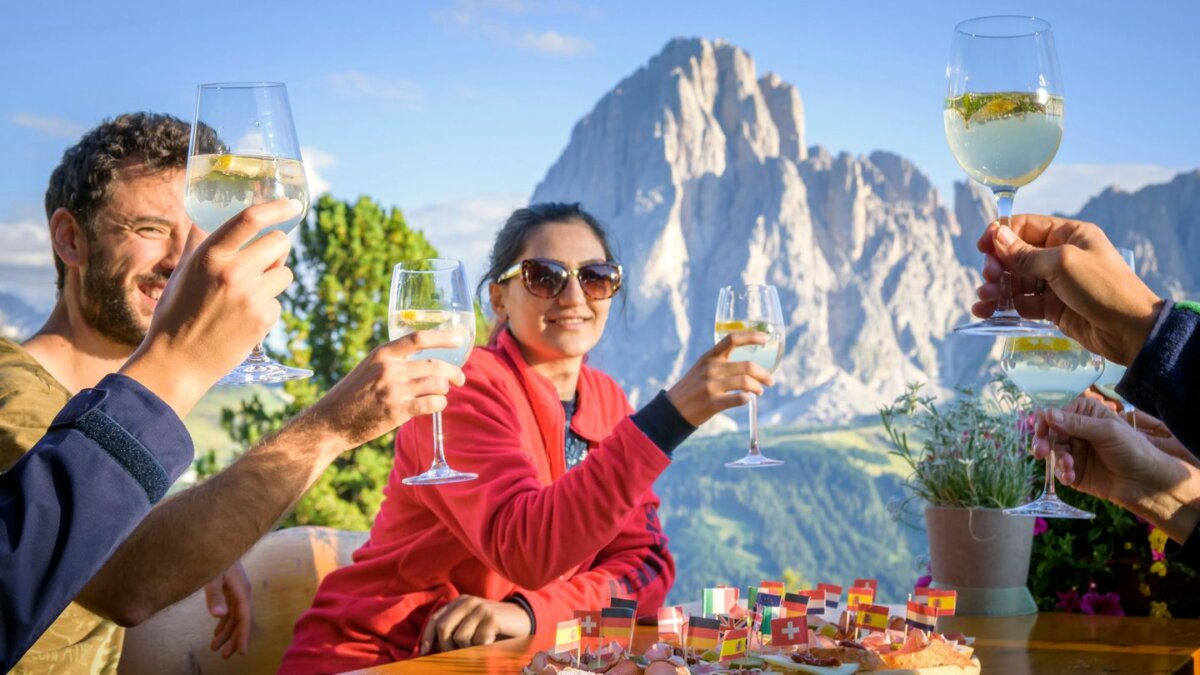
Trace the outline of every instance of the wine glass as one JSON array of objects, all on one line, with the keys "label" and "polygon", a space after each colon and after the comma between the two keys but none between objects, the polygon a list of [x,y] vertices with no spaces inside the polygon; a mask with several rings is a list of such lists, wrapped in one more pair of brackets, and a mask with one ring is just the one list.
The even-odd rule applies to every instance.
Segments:
[{"label": "wine glass", "polygon": [[[437,359],[462,368],[474,344],[475,328],[475,315],[463,265],[460,261],[447,259],[424,259],[399,263],[394,267],[390,291],[388,333],[391,341],[421,330],[444,330],[454,334],[461,340],[458,347],[420,350],[409,357],[410,361]],[[430,468],[422,474],[404,478],[402,482],[408,485],[431,485],[463,482],[476,479],[478,474],[456,471],[445,461],[441,411],[432,414],[434,454]]]},{"label": "wine glass", "polygon": [[[1116,387],[1125,374],[1127,367],[1106,359],[1104,372],[1102,376],[1097,382],[1095,386],[1105,397],[1121,403],[1131,425],[1136,429],[1136,418],[1134,406],[1117,393]],[[1136,274],[1135,258],[1132,250],[1125,248],[1118,249],[1129,268]]]},{"label": "wine glass", "polygon": [[[1001,360],[1001,367],[1010,379],[1035,403],[1037,416],[1044,416],[1047,409],[1067,404],[1085,391],[1099,379],[1104,370],[1104,359],[1088,351],[1077,341],[1055,332],[1037,336],[1011,336],[1006,339]],[[1055,478],[1055,455],[1052,449],[1046,460],[1046,475],[1043,493],[1035,500],[1022,506],[1005,510],[1004,514],[1050,518],[1064,518],[1087,519],[1094,518],[1094,514],[1069,505],[1057,498]],[[1051,448],[1053,448],[1053,431],[1051,432]]]},{"label": "wine glass", "polygon": [[[1017,16],[993,16],[968,20],[956,25],[947,72],[948,92],[944,112],[944,130],[953,156],[968,176],[992,190],[997,202],[1000,227],[1009,227],[1016,190],[1034,180],[1047,168],[1059,148],[1063,131],[1064,104],[1063,91],[1051,25],[1042,19]],[[958,326],[955,331],[975,335],[1039,334],[1047,329],[1044,323],[1024,319],[1014,310],[1010,275],[1006,271],[1001,278],[1001,296],[994,314],[988,319]]]},{"label": "wine glass", "polygon": [[[254,239],[274,230],[290,233],[307,213],[309,202],[308,187],[285,86],[281,83],[218,83],[199,85],[186,171],[185,209],[193,223],[210,232],[253,205],[279,199],[294,199],[303,206],[293,218],[262,230]],[[275,383],[310,377],[313,371],[281,365],[268,357],[259,342],[241,364],[217,383],[224,385]]]},{"label": "wine glass", "polygon": [[[740,346],[732,350],[728,358],[731,362],[752,361],[773,374],[784,353],[784,327],[781,307],[775,287],[768,285],[748,285],[743,287],[726,286],[720,289],[714,328],[715,341],[718,342],[731,333],[749,331],[761,332],[767,335],[767,343],[760,345],[754,344]],[[728,468],[753,468],[782,465],[783,461],[765,457],[760,451],[758,436],[758,404],[757,395],[751,393],[749,402],[750,442],[748,454],[737,461],[726,463]]]}]

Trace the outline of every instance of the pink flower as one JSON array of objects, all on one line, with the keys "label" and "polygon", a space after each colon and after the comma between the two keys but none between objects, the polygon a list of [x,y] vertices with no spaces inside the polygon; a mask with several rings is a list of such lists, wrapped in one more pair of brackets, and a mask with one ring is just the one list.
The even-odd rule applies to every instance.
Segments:
[{"label": "pink flower", "polygon": [[1083,614],[1115,616],[1124,616],[1125,614],[1121,606],[1119,593],[1113,592],[1099,594],[1092,590],[1085,594],[1080,603],[1080,609]]},{"label": "pink flower", "polygon": [[1045,532],[1049,529],[1048,526],[1048,522],[1044,518],[1038,517],[1035,520],[1035,524],[1033,534],[1033,536],[1037,536]]},{"label": "pink flower", "polygon": [[1059,599],[1056,605],[1060,610],[1067,613],[1071,613],[1080,609],[1081,605],[1079,596],[1074,588],[1066,592],[1056,592]]},{"label": "pink flower", "polygon": [[1036,427],[1036,417],[1034,413],[1031,413],[1018,419],[1018,433],[1023,436],[1029,436],[1034,434]]},{"label": "pink flower", "polygon": [[1156,562],[1159,561],[1165,561],[1166,557],[1165,552],[1152,550],[1152,560]]},{"label": "pink flower", "polygon": [[916,582],[915,587],[919,588],[930,587],[932,580],[932,575],[925,575],[918,578]]}]

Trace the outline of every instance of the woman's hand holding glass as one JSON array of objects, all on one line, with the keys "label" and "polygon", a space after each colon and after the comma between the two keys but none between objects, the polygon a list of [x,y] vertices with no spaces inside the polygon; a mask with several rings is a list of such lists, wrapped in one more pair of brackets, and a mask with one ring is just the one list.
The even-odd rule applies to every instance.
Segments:
[{"label": "woman's hand holding glass", "polygon": [[699,426],[718,413],[727,409],[747,404],[750,400],[751,395],[762,395],[766,387],[774,384],[774,376],[752,361],[732,362],[728,360],[730,353],[738,347],[749,345],[765,345],[768,338],[763,332],[747,331],[730,334],[705,353],[679,381],[667,391],[667,397],[686,420],[694,426]]}]

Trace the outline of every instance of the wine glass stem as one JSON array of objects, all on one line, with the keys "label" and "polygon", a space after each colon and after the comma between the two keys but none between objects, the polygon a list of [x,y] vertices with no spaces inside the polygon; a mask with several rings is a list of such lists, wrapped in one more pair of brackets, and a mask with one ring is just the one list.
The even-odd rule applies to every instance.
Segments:
[{"label": "wine glass stem", "polygon": [[[1019,316],[1014,307],[1013,299],[1012,278],[1009,272],[1003,271],[1000,278],[1001,291],[996,310],[994,316],[1015,318]],[[994,192],[997,204],[999,227],[1011,227],[1011,220],[1015,190],[1007,189],[999,189]]]},{"label": "wine glass stem", "polygon": [[[1046,463],[1046,473],[1044,489],[1041,499],[1057,499],[1056,492],[1055,467],[1056,459],[1054,449],[1056,438],[1055,432],[1051,429],[1048,429],[1047,439],[1049,443],[1050,450],[1045,461]],[[1043,416],[1045,412],[1043,409]]]},{"label": "wine glass stem", "polygon": [[762,455],[759,448],[758,413],[757,395],[751,393],[748,405],[750,428],[750,445],[748,454],[756,456]]},{"label": "wine glass stem", "polygon": [[256,343],[251,352],[244,362],[252,364],[261,364],[271,362],[264,350],[261,341],[260,343]]},{"label": "wine glass stem", "polygon": [[434,455],[431,470],[442,468],[446,466],[444,455],[442,418],[441,411],[432,413],[434,444]]}]

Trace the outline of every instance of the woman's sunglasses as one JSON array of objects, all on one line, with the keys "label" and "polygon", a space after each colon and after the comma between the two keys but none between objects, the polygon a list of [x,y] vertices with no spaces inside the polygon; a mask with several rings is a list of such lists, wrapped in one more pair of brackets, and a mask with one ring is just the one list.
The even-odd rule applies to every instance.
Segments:
[{"label": "woman's sunglasses", "polygon": [[622,280],[622,266],[614,262],[602,262],[585,264],[573,270],[558,261],[538,258],[524,260],[511,267],[497,278],[497,283],[502,283],[520,275],[525,289],[531,294],[537,297],[547,299],[555,298],[565,289],[569,279],[573,276],[577,278],[586,297],[592,300],[606,300],[612,298],[620,288]]}]

